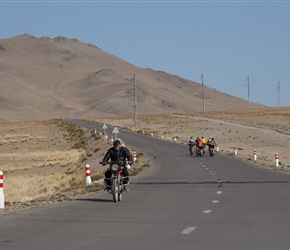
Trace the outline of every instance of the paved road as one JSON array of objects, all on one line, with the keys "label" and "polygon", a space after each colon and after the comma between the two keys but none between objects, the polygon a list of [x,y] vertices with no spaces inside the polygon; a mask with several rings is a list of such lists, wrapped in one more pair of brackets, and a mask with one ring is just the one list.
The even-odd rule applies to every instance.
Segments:
[{"label": "paved road", "polygon": [[[88,197],[74,201],[70,201],[42,208],[38,208],[0,217],[0,249],[290,249],[289,229],[290,225],[290,190],[290,176],[276,171],[264,169],[238,160],[233,157],[228,157],[217,154],[212,158],[206,155],[201,158],[190,156],[186,146],[168,142],[148,136],[132,134],[121,130],[119,136],[129,145],[133,145],[137,152],[142,152],[149,160],[151,166],[147,172],[139,176],[131,178],[130,190],[119,204],[113,203],[110,195],[105,192],[99,192]],[[75,120],[71,122],[93,129],[100,130],[102,126]],[[222,183],[216,181],[221,179]]]}]

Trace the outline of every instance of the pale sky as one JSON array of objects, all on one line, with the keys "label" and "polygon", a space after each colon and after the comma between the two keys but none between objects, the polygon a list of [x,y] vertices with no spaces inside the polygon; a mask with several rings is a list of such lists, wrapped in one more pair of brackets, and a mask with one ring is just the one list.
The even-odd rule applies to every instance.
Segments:
[{"label": "pale sky", "polygon": [[250,84],[250,102],[257,102],[271,107],[284,106],[290,106],[290,99],[288,95],[290,88],[290,1],[232,1],[151,1],[147,0],[137,1],[28,1],[0,1],[0,22],[1,26],[0,39],[9,38],[27,33],[38,38],[43,36],[51,38],[62,36],[69,38],[75,38],[82,42],[89,43],[138,67],[164,71],[197,82],[201,83],[201,75],[204,74],[204,84],[219,91],[248,100],[248,76]]}]

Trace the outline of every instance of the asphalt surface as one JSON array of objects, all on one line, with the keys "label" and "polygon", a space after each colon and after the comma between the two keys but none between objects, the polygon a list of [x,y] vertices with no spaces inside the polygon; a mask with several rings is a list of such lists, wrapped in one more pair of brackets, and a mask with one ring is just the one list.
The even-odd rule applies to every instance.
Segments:
[{"label": "asphalt surface", "polygon": [[[150,167],[144,174],[131,178],[130,191],[125,194],[124,200],[118,203],[114,203],[111,196],[106,192],[98,192],[85,198],[28,210],[0,217],[0,249],[290,249],[289,231],[290,227],[290,175],[267,169],[226,156],[215,154],[213,158],[209,156],[208,152],[201,158],[189,155],[187,146],[151,137],[119,130],[118,136],[135,149],[149,159]],[[100,130],[102,125],[76,120],[72,123],[92,129]],[[110,127],[107,132],[111,133]]]}]

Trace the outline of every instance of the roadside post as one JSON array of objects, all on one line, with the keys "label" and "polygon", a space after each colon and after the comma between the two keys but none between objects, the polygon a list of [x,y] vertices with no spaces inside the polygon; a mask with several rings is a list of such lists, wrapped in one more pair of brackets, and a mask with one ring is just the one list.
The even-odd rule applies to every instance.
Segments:
[{"label": "roadside post", "polygon": [[256,149],[254,149],[254,161],[256,161],[257,160]]},{"label": "roadside post", "polygon": [[85,167],[86,171],[86,186],[88,186],[92,184],[91,178],[90,175],[90,165],[88,164],[87,163]]},{"label": "roadside post", "polygon": [[237,155],[237,148],[238,147],[234,146],[234,155]]},{"label": "roadside post", "polygon": [[105,138],[107,138],[106,128],[107,129],[108,129],[107,125],[104,123],[102,127],[102,128],[104,131]]},{"label": "roadside post", "polygon": [[4,203],[4,199],[3,184],[3,173],[4,172],[0,171],[0,209],[4,209],[5,201]]},{"label": "roadside post", "polygon": [[135,162],[137,160],[136,151],[134,151],[133,154],[133,161]]},{"label": "roadside post", "polygon": [[278,153],[275,153],[275,167],[279,167]]}]

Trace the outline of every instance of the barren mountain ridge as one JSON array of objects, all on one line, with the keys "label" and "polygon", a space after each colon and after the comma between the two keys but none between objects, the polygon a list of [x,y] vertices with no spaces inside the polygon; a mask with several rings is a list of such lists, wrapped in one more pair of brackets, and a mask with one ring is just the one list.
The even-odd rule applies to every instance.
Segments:
[{"label": "barren mountain ridge", "polygon": [[[0,121],[16,121],[71,117],[78,117],[82,118],[93,117],[123,115],[134,115],[134,74],[136,82],[137,110],[138,114],[148,114],[203,111],[202,85],[198,83],[161,71],[145,68],[139,68],[113,55],[102,50],[95,45],[83,43],[76,39],[70,39],[60,36],[52,39],[47,37],[37,38],[26,33],[12,38],[0,40],[0,102],[1,116]],[[240,109],[247,108],[249,102],[208,87],[204,85],[206,111]],[[263,107],[263,105],[251,103],[251,107],[256,108]]]}]

